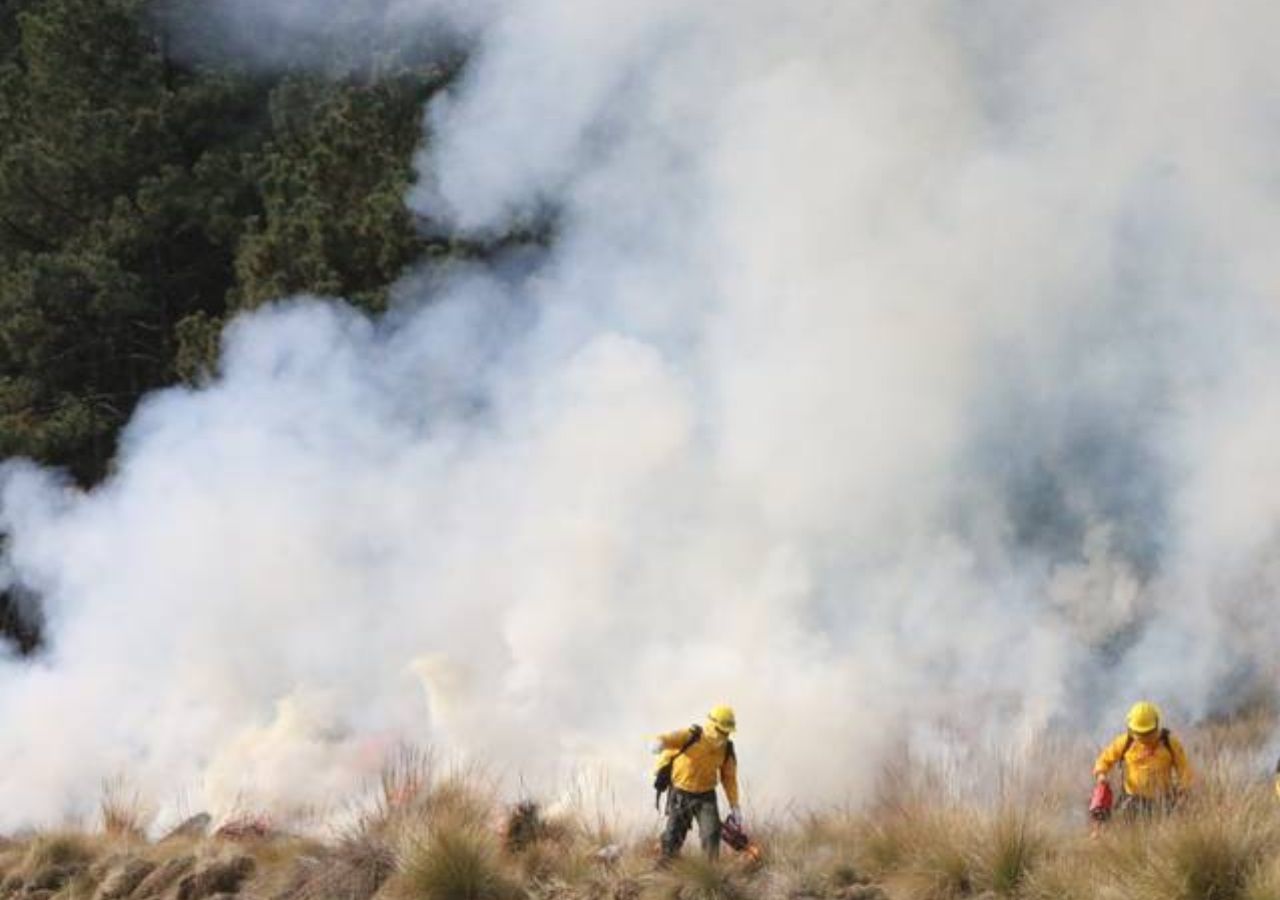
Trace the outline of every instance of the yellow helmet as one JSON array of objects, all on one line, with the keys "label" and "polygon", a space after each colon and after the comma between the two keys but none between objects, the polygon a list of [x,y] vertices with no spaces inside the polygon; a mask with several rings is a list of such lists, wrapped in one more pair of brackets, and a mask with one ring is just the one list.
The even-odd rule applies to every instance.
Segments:
[{"label": "yellow helmet", "polygon": [[1153,703],[1146,701],[1140,701],[1132,706],[1127,716],[1127,728],[1135,734],[1144,734],[1152,732],[1159,727],[1161,715],[1159,708]]},{"label": "yellow helmet", "polygon": [[732,708],[726,705],[717,705],[711,709],[708,715],[708,721],[723,731],[731,733],[736,730],[736,720],[734,712]]}]

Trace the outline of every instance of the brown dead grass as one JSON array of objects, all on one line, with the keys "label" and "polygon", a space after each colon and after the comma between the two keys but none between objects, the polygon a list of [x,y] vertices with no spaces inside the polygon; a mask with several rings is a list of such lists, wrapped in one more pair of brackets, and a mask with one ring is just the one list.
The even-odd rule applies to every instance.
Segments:
[{"label": "brown dead grass", "polygon": [[148,808],[141,798],[140,792],[121,776],[103,782],[99,804],[99,811],[102,829],[106,836],[127,839],[142,840],[154,818],[154,812]]},{"label": "brown dead grass", "polygon": [[[993,782],[992,797],[976,799],[954,789],[943,772],[893,771],[877,802],[862,810],[820,810],[753,823],[753,836],[765,849],[764,862],[755,866],[728,851],[717,865],[701,860],[692,837],[681,862],[664,871],[657,868],[652,833],[622,839],[616,824],[573,813],[548,814],[532,800],[521,807],[503,806],[491,781],[475,770],[444,770],[430,755],[404,751],[385,771],[371,804],[350,825],[324,842],[281,834],[245,844],[203,838],[153,844],[138,836],[139,804],[124,802],[98,833],[64,830],[0,844],[0,884],[69,865],[76,871],[58,900],[89,900],[106,862],[131,853],[159,861],[189,852],[204,860],[235,851],[252,854],[259,866],[245,893],[274,900],[636,900],[950,900],[1005,897],[1020,900],[1280,900],[1280,805],[1259,762],[1275,723],[1258,712],[1255,719],[1214,725],[1187,737],[1202,777],[1196,791],[1173,816],[1130,824],[1115,822],[1093,839],[1084,813],[1090,747],[1054,747],[1046,773],[1010,772]],[[598,855],[606,839],[620,842],[616,852]]]}]

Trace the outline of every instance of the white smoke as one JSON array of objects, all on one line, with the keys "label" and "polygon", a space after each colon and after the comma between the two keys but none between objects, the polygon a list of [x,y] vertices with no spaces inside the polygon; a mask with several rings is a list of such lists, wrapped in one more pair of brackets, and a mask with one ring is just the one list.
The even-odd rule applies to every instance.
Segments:
[{"label": "white smoke", "polygon": [[[1273,4],[862,2],[692,4],[658,0],[507,0],[457,23],[478,41],[458,86],[432,103],[413,206],[458,228],[487,234],[542,208],[557,211],[557,243],[534,273],[518,277],[471,271],[402,283],[394,314],[376,323],[337,303],[299,298],[239,319],[228,331],[219,381],[149,397],[126,433],[114,477],[86,495],[23,463],[3,470],[0,515],[12,577],[43,598],[51,646],[38,660],[0,663],[0,828],[49,818],[94,799],[101,779],[124,772],[160,802],[181,789],[196,803],[294,808],[340,801],[402,740],[419,740],[551,787],[580,771],[603,771],[638,809],[646,779],[645,736],[692,721],[721,699],[739,707],[741,761],[752,806],[863,797],[889,754],[1029,741],[1055,727],[1106,737],[1130,700],[1151,696],[1179,723],[1232,708],[1274,681],[1280,563],[1280,320],[1275,163],[1280,72],[1268,39],[1280,21]],[[323,5],[290,4],[293,28],[326,14]],[[426,20],[450,9],[426,2],[405,8]]]}]

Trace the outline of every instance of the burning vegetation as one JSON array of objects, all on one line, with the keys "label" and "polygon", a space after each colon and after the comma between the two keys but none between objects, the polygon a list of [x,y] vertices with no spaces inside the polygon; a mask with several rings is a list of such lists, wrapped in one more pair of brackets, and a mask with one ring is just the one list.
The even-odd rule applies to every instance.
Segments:
[{"label": "burning vegetation", "polygon": [[479,774],[437,773],[426,755],[406,754],[386,770],[378,797],[348,823],[319,837],[299,835],[259,817],[238,815],[214,828],[208,816],[195,816],[156,838],[140,803],[127,808],[118,791],[104,801],[101,828],[66,828],[13,836],[0,842],[0,896],[17,900],[322,900],[733,900],[948,900],[1009,897],[1036,900],[1112,897],[1133,900],[1273,900],[1280,897],[1280,804],[1267,773],[1254,771],[1249,762],[1268,751],[1274,720],[1256,715],[1251,721],[1192,730],[1186,739],[1203,764],[1204,780],[1174,813],[1091,832],[1080,792],[1065,789],[1088,781],[1088,748],[1079,746],[1045,761],[1040,770],[995,778],[986,793],[961,797],[941,771],[899,766],[883,777],[879,799],[864,808],[796,810],[758,815],[761,855],[729,852],[713,863],[694,851],[664,866],[657,845],[657,828],[603,823],[570,806],[553,810],[528,798],[510,805],[500,801],[491,782]]}]

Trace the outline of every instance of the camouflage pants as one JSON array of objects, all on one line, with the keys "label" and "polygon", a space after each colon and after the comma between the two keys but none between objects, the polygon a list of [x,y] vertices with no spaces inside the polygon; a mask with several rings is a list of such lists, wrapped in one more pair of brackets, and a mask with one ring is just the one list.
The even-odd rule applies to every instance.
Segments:
[{"label": "camouflage pants", "polygon": [[667,822],[661,841],[663,857],[668,858],[675,856],[683,845],[695,819],[698,824],[699,838],[703,852],[712,860],[718,857],[720,841],[720,820],[716,792],[692,793],[672,788],[667,802]]}]

